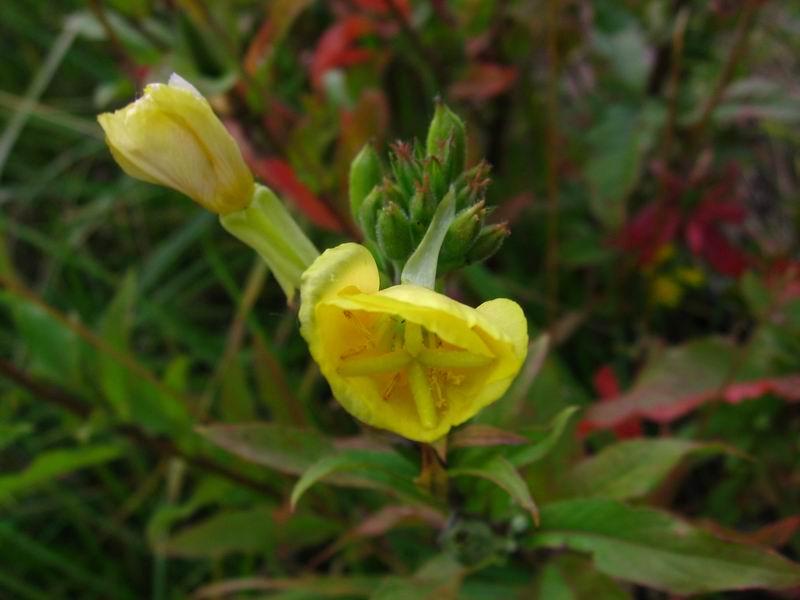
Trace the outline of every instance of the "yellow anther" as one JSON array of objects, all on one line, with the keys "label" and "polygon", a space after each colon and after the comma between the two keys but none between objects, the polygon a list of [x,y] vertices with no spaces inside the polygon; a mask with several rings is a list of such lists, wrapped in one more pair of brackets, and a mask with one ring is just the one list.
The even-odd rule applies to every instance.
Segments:
[{"label": "yellow anther", "polygon": [[410,387],[417,411],[420,422],[424,428],[431,429],[437,426],[438,422],[438,415],[428,379],[424,370],[417,361],[410,363],[408,374]]},{"label": "yellow anther", "polygon": [[360,376],[371,375],[390,372],[400,370],[411,362],[411,357],[406,351],[395,351],[376,356],[356,357],[342,360],[338,368],[339,374],[345,376]]},{"label": "yellow anther", "polygon": [[486,366],[492,362],[494,358],[464,351],[442,350],[438,350],[422,349],[416,358],[424,365],[428,367],[444,369],[457,368],[476,368]]}]

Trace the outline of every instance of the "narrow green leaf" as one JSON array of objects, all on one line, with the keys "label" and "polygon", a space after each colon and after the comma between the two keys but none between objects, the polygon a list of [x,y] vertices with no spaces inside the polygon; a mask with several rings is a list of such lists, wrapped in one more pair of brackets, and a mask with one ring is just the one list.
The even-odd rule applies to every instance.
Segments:
[{"label": "narrow green leaf", "polygon": [[535,523],[538,523],[539,517],[538,509],[531,495],[527,484],[516,469],[513,464],[500,454],[495,454],[485,459],[456,466],[448,470],[450,477],[469,476],[487,479],[503,489],[521,506],[529,511]]},{"label": "narrow green leaf", "polygon": [[724,452],[726,448],[717,444],[707,444],[677,439],[663,438],[659,439],[638,439],[622,441],[603,449],[600,453],[585,460],[573,467],[567,476],[567,486],[575,497],[591,496],[611,498],[621,500],[639,498],[654,490],[681,461],[690,454],[706,452]]},{"label": "narrow green leaf", "polygon": [[580,409],[576,406],[569,406],[560,411],[552,420],[548,427],[544,429],[533,429],[520,432],[532,442],[528,445],[511,448],[504,452],[511,463],[518,468],[529,465],[540,460],[552,451],[561,438],[572,416]]},{"label": "narrow green leaf", "polygon": [[292,475],[300,475],[320,459],[334,451],[331,442],[316,431],[272,423],[250,423],[252,424],[207,426],[197,428],[198,433],[212,443],[243,459]]},{"label": "narrow green leaf", "polygon": [[318,481],[335,474],[348,474],[347,478],[338,480],[340,484],[361,487],[371,487],[385,490],[409,500],[430,502],[430,498],[413,484],[416,471],[413,465],[397,453],[355,449],[350,449],[323,457],[307,469],[296,483],[291,493],[290,502],[293,508],[306,491]]},{"label": "narrow green leaf", "polygon": [[235,552],[253,553],[281,547],[301,547],[319,544],[336,533],[339,528],[334,522],[308,514],[296,513],[284,522],[279,522],[274,513],[276,509],[268,505],[244,510],[231,510],[218,513],[207,519],[184,528],[164,543],[163,550],[170,555],[193,558],[200,557],[210,557],[217,558]]},{"label": "narrow green leaf", "polygon": [[685,595],[757,588],[784,589],[800,585],[800,565],[762,548],[722,540],[704,531],[695,528],[667,513],[649,508],[631,507],[617,501],[604,499],[583,499],[559,502],[543,508],[541,518],[541,527],[526,541],[529,548],[571,549],[578,552],[591,554],[596,568],[607,575],[676,594]]},{"label": "narrow green leaf", "polygon": [[401,274],[401,282],[433,289],[435,285],[437,264],[440,250],[448,229],[455,216],[455,194],[452,187],[439,204],[428,228],[422,240],[419,245],[409,258]]},{"label": "narrow green leaf", "polygon": [[78,448],[54,450],[40,455],[22,472],[14,474],[0,476],[0,503],[7,501],[18,494],[23,493],[34,487],[81,469],[98,465],[118,458],[122,453],[122,447],[115,445],[96,445]]}]

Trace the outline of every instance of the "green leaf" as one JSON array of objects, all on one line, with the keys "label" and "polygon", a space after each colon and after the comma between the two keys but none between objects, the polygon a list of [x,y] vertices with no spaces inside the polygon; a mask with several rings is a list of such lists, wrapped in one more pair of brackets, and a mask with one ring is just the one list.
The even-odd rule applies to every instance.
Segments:
[{"label": "green leaf", "polygon": [[452,477],[467,476],[476,477],[488,480],[505,490],[512,498],[516,502],[530,513],[533,519],[537,524],[539,518],[538,509],[531,495],[527,484],[516,469],[513,464],[500,454],[495,454],[477,461],[469,461],[462,465],[457,464],[448,470],[448,474]]},{"label": "green leaf", "polygon": [[357,449],[350,449],[324,456],[308,468],[296,483],[291,493],[290,502],[293,508],[306,491],[313,485],[324,478],[337,474],[346,474],[346,477],[339,477],[332,481],[341,485],[383,489],[411,501],[431,503],[433,500],[412,483],[417,474],[414,465],[397,453]]},{"label": "green leaf", "polygon": [[278,547],[299,547],[317,545],[335,534],[339,528],[334,522],[307,514],[295,514],[282,523],[276,517],[274,507],[263,506],[244,510],[232,510],[219,513],[207,519],[184,528],[163,544],[163,550],[169,555],[193,558],[202,557],[210,557],[217,558],[234,552],[255,553]]},{"label": "green leaf", "polygon": [[627,196],[637,183],[641,173],[644,156],[652,144],[662,117],[661,111],[649,106],[639,112],[623,106],[614,105],[599,116],[594,126],[587,133],[589,159],[585,169],[586,178],[590,188],[590,207],[595,217],[611,230],[617,230],[625,221]]},{"label": "green leaf", "polygon": [[576,405],[565,408],[555,416],[546,428],[531,429],[520,432],[532,442],[528,445],[511,448],[504,453],[512,464],[518,468],[526,466],[540,460],[552,451],[561,438],[573,415],[580,409]]},{"label": "green leaf", "polygon": [[401,282],[417,285],[431,289],[435,288],[436,273],[439,253],[447,231],[455,216],[455,193],[452,187],[439,204],[428,228],[419,245],[409,258],[405,265],[401,274]]},{"label": "green leaf", "polygon": [[603,600],[625,600],[631,598],[615,581],[593,569],[590,563],[579,556],[561,555],[546,563],[542,569],[536,583],[537,593],[535,597],[542,600],[582,600],[586,598],[597,598]]},{"label": "green leaf", "polygon": [[238,425],[223,425],[199,427],[195,430],[210,442],[245,460],[268,467],[281,472],[293,475],[300,475],[320,459],[334,451],[330,441],[316,431],[272,423],[253,423]]},{"label": "green leaf", "polygon": [[[122,281],[115,296],[108,306],[100,324],[100,333],[105,342],[119,351],[127,352],[132,322],[132,312],[137,293],[137,283],[133,272],[128,272]],[[125,421],[131,417],[131,404],[130,377],[127,369],[116,357],[97,350],[97,371],[99,385],[116,414]]]},{"label": "green leaf", "polygon": [[465,575],[465,569],[450,556],[446,554],[442,554],[431,559],[409,578],[393,577],[386,578],[370,597],[370,600],[458,600],[462,580]]},{"label": "green leaf", "polygon": [[635,508],[613,500],[601,499],[583,499],[560,502],[544,507],[541,516],[541,528],[526,541],[529,548],[571,549],[578,552],[591,554],[596,568],[609,576],[681,595],[756,588],[784,589],[800,585],[800,565],[762,548],[725,541],[691,526],[668,513],[648,508]]},{"label": "green leaf", "polygon": [[597,454],[576,465],[567,475],[566,484],[575,497],[587,496],[602,497],[621,500],[639,498],[653,491],[682,460],[690,454],[706,452],[723,452],[726,448],[717,444],[706,444],[678,439],[660,438],[662,439],[638,439],[622,441],[607,447]]},{"label": "green leaf", "polygon": [[25,470],[16,474],[0,476],[0,503],[5,502],[17,495],[28,491],[32,488],[75,471],[105,463],[118,458],[122,453],[122,447],[115,445],[96,445],[78,448],[54,450],[37,456]]},{"label": "green leaf", "polygon": [[29,368],[32,372],[40,374],[51,381],[61,383],[72,388],[79,380],[80,360],[85,350],[85,345],[75,333],[41,307],[13,294],[4,291],[0,294],[0,298],[8,304],[15,324],[19,341],[24,343],[31,355],[32,363]]}]

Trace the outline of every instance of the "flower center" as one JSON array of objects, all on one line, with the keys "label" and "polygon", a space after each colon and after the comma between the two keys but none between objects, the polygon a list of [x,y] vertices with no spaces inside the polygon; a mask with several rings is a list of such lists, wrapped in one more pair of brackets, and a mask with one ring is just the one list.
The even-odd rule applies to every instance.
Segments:
[{"label": "flower center", "polygon": [[339,375],[353,377],[370,377],[383,383],[382,398],[390,402],[401,387],[408,385],[421,425],[427,429],[434,429],[439,423],[439,412],[448,406],[448,388],[462,384],[465,377],[465,370],[475,369],[487,366],[493,361],[493,357],[473,353],[445,342],[436,334],[415,323],[409,322],[397,316],[380,315],[367,325],[359,315],[347,310],[343,314],[361,334],[361,343],[341,355],[338,369]]}]

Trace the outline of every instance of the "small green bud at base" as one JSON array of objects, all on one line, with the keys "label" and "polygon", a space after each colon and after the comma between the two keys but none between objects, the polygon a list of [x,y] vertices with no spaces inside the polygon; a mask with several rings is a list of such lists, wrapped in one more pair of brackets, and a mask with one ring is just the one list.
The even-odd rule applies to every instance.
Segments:
[{"label": "small green bud at base", "polygon": [[410,221],[404,211],[394,202],[389,202],[378,214],[376,227],[379,246],[386,257],[394,261],[404,261],[411,253],[413,249],[411,240]]},{"label": "small green bud at base", "polygon": [[355,221],[359,223],[361,206],[368,195],[376,185],[380,184],[383,177],[380,159],[371,144],[366,144],[352,161],[349,176],[349,197],[351,213]]}]

